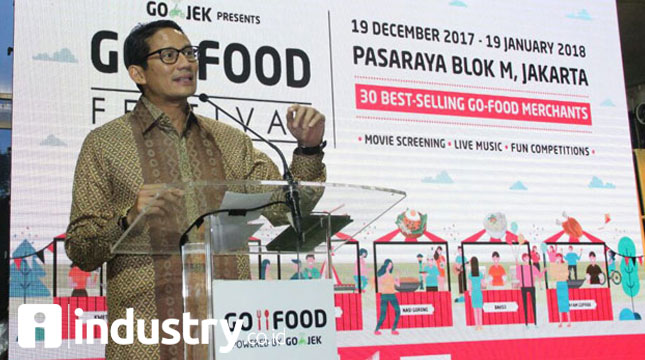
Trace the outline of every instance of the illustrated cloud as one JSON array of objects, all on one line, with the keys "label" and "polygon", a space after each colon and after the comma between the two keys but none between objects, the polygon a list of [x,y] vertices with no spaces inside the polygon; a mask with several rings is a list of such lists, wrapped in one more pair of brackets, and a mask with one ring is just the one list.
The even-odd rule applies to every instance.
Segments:
[{"label": "illustrated cloud", "polygon": [[614,189],[616,188],[614,184],[610,183],[609,182],[605,183],[599,178],[595,176],[593,176],[588,186],[590,188],[610,189]]},{"label": "illustrated cloud", "polygon": [[458,0],[452,0],[449,5],[454,6],[463,7],[467,7],[467,4],[465,2]]},{"label": "illustrated cloud", "polygon": [[600,105],[602,106],[609,107],[615,107],[615,105],[611,99],[610,98],[606,98]]},{"label": "illustrated cloud", "polygon": [[47,146],[67,146],[66,143],[65,143],[53,135],[49,135],[46,139],[40,142],[40,145]]},{"label": "illustrated cloud", "polygon": [[508,189],[513,190],[528,190],[528,189],[521,181],[517,181]]},{"label": "illustrated cloud", "polygon": [[577,14],[571,13],[566,15],[567,18],[582,20],[586,20],[589,21],[593,19],[591,17],[587,10],[583,9],[576,13]]},{"label": "illustrated cloud", "polygon": [[72,53],[68,48],[64,48],[56,52],[51,56],[46,53],[40,53],[32,57],[34,61],[35,60],[48,61],[59,62],[74,63],[78,63],[78,61]]},{"label": "illustrated cloud", "polygon": [[455,182],[453,180],[445,170],[441,172],[435,177],[426,177],[422,179],[422,182],[425,183],[446,184],[451,184]]}]

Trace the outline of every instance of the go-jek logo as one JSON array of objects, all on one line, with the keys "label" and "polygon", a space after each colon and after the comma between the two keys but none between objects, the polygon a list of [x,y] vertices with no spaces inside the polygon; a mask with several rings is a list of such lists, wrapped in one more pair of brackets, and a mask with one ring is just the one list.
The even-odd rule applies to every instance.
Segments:
[{"label": "go-jek logo", "polygon": [[20,347],[27,348],[35,348],[36,338],[36,333],[40,332],[44,333],[44,348],[57,348],[61,346],[62,342],[62,310],[60,306],[55,304],[22,304],[18,310],[18,343]]},{"label": "go-jek logo", "polygon": [[[88,344],[93,344],[95,336],[94,330],[97,325],[100,330],[100,344],[107,344],[108,334],[113,342],[120,345],[132,345],[136,336],[138,342],[147,345],[157,344],[172,345],[178,344],[182,339],[187,345],[208,344],[211,338],[210,331],[216,331],[218,322],[227,344],[217,347],[218,353],[227,353],[231,351],[238,340],[243,325],[243,321],[235,321],[232,328],[227,320],[207,319],[200,320],[191,318],[189,313],[183,313],[181,321],[177,319],[166,319],[162,321],[155,319],[134,319],[134,310],[130,308],[126,309],[126,319],[118,319],[112,322],[109,327],[106,320],[99,318],[84,320],[84,311],[78,308],[73,311],[77,318],[74,322],[76,344],[82,344],[85,337]],[[18,345],[23,348],[36,348],[37,333],[42,334],[45,348],[59,348],[62,343],[62,310],[59,304],[23,304],[18,307]],[[192,327],[199,327],[201,337],[193,337]],[[151,335],[147,335],[145,329],[148,321],[152,329]],[[125,330],[122,334],[118,333],[121,328]]]}]

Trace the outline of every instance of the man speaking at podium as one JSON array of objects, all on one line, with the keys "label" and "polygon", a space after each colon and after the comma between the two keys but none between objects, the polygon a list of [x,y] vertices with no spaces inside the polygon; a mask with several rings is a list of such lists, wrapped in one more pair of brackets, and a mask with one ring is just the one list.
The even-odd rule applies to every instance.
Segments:
[{"label": "man speaking at podium", "polygon": [[[70,222],[67,231],[66,251],[70,259],[84,271],[92,271],[107,261],[108,290],[107,295],[109,323],[126,317],[126,308],[134,308],[134,319],[143,319],[150,327],[150,319],[182,318],[181,262],[169,256],[111,255],[110,248],[146,205],[150,204],[150,217],[164,213],[173,202],[190,200],[180,190],[167,192],[156,200],[155,195],[165,184],[192,181],[243,180],[278,180],[282,177],[276,165],[263,153],[253,148],[251,139],[241,131],[194,113],[186,100],[196,92],[198,47],[193,46],[181,28],[174,21],[160,20],[135,27],[124,42],[124,61],[130,76],[142,93],[133,111],[91,131],[84,141],[76,166]],[[287,109],[287,127],[298,143],[290,168],[296,180],[326,181],[322,150],[325,117],[312,107],[293,105]],[[142,345],[135,335],[134,345],[117,345],[110,339],[106,349],[106,359],[183,359],[183,341],[176,345]],[[249,278],[248,260],[226,263],[223,278]]]}]

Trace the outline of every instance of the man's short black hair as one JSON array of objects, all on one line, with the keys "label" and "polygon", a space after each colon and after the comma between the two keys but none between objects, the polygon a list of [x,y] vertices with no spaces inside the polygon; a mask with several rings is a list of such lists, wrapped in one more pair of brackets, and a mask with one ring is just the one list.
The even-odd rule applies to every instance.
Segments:
[{"label": "man's short black hair", "polygon": [[589,257],[596,257],[596,255],[594,251],[590,251],[589,253]]},{"label": "man's short black hair", "polygon": [[492,254],[492,257],[496,257],[499,258],[500,256],[498,252],[496,251],[495,250]]},{"label": "man's short black hair", "polygon": [[[165,28],[172,28],[184,33],[182,29],[178,24],[171,20],[159,20],[137,25],[132,30],[124,42],[124,61],[126,69],[133,65],[137,65],[142,66],[145,70],[147,67],[147,58],[146,56],[151,50],[147,42],[147,39],[154,35],[159,30]],[[138,85],[136,86],[143,92],[143,88]]]}]

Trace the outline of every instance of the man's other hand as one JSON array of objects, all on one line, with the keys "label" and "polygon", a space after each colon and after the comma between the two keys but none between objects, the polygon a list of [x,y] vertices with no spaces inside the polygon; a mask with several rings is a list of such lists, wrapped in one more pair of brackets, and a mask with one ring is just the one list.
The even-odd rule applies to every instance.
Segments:
[{"label": "man's other hand", "polygon": [[302,147],[314,147],[320,145],[323,139],[325,124],[325,116],[316,109],[312,107],[294,104],[289,107],[286,115],[287,123],[287,127],[291,133],[298,142],[298,145]]},{"label": "man's other hand", "polygon": [[134,206],[128,211],[127,218],[127,222],[131,225],[139,214],[149,205],[146,215],[153,215],[166,216],[181,206],[181,202],[184,192],[183,190],[175,188],[168,188],[166,184],[145,184],[140,188]]}]

